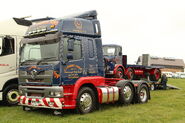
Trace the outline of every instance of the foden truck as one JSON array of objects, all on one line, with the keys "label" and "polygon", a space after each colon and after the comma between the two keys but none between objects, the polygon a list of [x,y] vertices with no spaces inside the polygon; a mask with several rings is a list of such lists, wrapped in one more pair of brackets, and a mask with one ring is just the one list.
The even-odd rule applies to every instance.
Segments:
[{"label": "foden truck", "polygon": [[55,19],[48,21],[44,21],[40,23],[30,26],[26,34],[21,42],[19,76],[19,89],[20,93],[19,102],[23,107],[23,110],[30,110],[34,108],[48,108],[53,109],[56,114],[64,109],[76,109],[79,113],[84,114],[91,112],[99,108],[100,104],[105,103],[109,104],[110,103],[128,104],[133,103],[146,103],[150,98],[150,93],[148,85],[145,81],[137,80],[136,81],[126,80],[122,78],[111,78],[105,77],[103,53],[102,50],[101,30],[99,21],[97,19],[97,15],[96,11],[91,11],[69,18],[59,19]]},{"label": "foden truck", "polygon": [[122,55],[122,47],[118,45],[112,44],[108,44],[110,45],[103,45],[103,53],[105,66],[105,73],[107,77],[111,76],[112,77],[119,78],[123,78],[131,80],[137,80],[146,79],[149,81],[157,82],[161,77],[161,72],[160,68],[162,67],[153,66],[135,65],[127,64],[127,55]]}]

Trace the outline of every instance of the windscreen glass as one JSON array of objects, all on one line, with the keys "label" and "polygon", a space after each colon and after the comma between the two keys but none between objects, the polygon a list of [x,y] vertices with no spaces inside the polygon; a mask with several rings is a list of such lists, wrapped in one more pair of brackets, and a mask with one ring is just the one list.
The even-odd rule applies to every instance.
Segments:
[{"label": "windscreen glass", "polygon": [[44,59],[48,59],[52,58],[54,59],[58,59],[59,47],[59,42],[54,42],[56,43],[48,43],[50,44],[46,43],[38,44],[39,43],[24,44],[21,51],[21,60],[19,61],[24,62],[28,60],[35,60],[35,61]]},{"label": "windscreen glass", "polygon": [[103,55],[106,56],[111,56],[115,55],[116,51],[116,48],[114,47],[103,47]]}]

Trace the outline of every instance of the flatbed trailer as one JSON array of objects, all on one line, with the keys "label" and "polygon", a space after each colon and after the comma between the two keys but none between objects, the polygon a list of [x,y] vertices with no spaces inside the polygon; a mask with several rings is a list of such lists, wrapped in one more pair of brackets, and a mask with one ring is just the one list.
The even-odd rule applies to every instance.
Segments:
[{"label": "flatbed trailer", "polygon": [[148,79],[148,81],[156,81],[156,82],[160,79],[161,75],[161,67],[156,66],[152,66],[136,65],[127,64],[127,55],[122,55],[122,47],[118,45],[112,44],[105,44],[107,45],[103,45],[103,50],[105,71],[106,71],[105,73],[107,77],[123,78],[131,80],[135,80]]}]

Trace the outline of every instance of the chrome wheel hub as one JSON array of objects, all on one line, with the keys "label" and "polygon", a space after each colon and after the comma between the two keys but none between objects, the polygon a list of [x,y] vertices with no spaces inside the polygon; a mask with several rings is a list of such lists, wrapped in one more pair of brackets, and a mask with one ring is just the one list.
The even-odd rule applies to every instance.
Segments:
[{"label": "chrome wheel hub", "polygon": [[132,94],[132,90],[131,90],[130,86],[125,86],[123,90],[124,96],[125,94],[125,99],[128,100],[130,99]]},{"label": "chrome wheel hub", "polygon": [[92,98],[90,94],[89,93],[85,93],[81,95],[80,101],[80,105],[83,110],[86,110],[90,109],[91,105],[92,107]]},{"label": "chrome wheel hub", "polygon": [[147,98],[147,93],[145,88],[142,88],[140,94],[140,96],[141,102],[145,102]]}]

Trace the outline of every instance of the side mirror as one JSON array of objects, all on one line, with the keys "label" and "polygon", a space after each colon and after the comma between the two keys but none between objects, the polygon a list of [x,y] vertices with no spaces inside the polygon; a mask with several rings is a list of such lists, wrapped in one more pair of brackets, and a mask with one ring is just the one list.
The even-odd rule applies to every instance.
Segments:
[{"label": "side mirror", "polygon": [[0,56],[2,53],[3,48],[2,50],[3,44],[3,37],[0,37]]},{"label": "side mirror", "polygon": [[68,42],[68,51],[74,51],[74,39],[69,39]]},{"label": "side mirror", "polygon": [[70,60],[74,59],[73,58],[73,54],[72,53],[68,53],[67,55],[67,59]]}]

